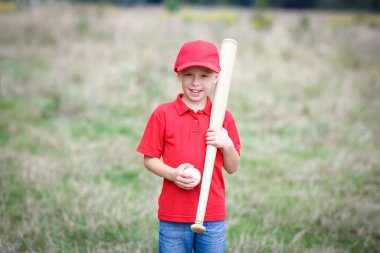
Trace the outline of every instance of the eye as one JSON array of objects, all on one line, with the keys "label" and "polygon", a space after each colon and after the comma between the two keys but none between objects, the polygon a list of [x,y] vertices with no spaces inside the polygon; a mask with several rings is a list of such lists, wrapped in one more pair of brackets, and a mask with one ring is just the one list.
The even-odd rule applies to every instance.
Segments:
[{"label": "eye", "polygon": [[208,76],[208,74],[202,74],[201,77],[203,78],[207,78]]}]

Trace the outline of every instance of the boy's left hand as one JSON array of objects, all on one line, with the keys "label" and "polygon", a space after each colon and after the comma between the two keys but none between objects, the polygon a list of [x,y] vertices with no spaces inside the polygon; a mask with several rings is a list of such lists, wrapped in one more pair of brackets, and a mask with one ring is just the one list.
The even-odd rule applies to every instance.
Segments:
[{"label": "boy's left hand", "polygon": [[233,146],[233,143],[231,139],[228,135],[228,133],[226,129],[222,128],[218,130],[219,129],[213,129],[211,128],[207,130],[206,137],[206,144],[215,146],[216,148],[220,148],[224,149]]}]

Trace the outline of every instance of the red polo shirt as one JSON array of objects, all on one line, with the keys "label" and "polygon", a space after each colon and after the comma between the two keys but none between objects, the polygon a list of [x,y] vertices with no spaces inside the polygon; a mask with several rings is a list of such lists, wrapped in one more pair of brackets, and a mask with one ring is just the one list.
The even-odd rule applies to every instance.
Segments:
[{"label": "red polo shirt", "polygon": [[[181,163],[190,163],[203,174],[203,170],[206,150],[205,137],[206,132],[209,126],[211,107],[211,101],[209,97],[205,108],[196,112],[190,109],[182,100],[182,94],[179,94],[175,101],[163,104],[157,107],[151,116],[148,122],[137,151],[147,156],[151,157],[162,158],[164,163],[176,169]],[[171,181],[164,179],[162,190],[158,202],[159,206],[158,217],[160,220],[176,222],[194,222],[196,214],[200,191],[201,183],[191,190],[185,190],[178,187]],[[226,216],[225,199],[225,186],[222,173],[223,159],[222,151],[218,150],[216,156],[206,211],[205,217],[205,221],[211,221],[224,220]],[[228,111],[226,111],[223,127],[228,131],[229,136],[232,140],[238,153],[240,154],[240,142],[238,132],[232,114]]]}]

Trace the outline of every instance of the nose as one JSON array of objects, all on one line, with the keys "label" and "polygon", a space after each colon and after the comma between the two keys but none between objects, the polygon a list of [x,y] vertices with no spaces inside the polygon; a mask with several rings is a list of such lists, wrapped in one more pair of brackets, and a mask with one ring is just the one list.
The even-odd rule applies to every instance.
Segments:
[{"label": "nose", "polygon": [[194,79],[192,85],[195,86],[199,86],[200,84],[200,78],[198,77],[194,77]]}]

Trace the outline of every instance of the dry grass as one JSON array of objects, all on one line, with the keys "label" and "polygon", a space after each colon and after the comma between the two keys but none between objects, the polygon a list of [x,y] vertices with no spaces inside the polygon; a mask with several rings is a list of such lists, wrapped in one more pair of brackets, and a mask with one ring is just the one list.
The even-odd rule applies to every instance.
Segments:
[{"label": "dry grass", "polygon": [[134,151],[151,111],[160,103],[174,99],[180,89],[172,69],[178,48],[185,40],[204,39],[220,43],[224,37],[233,37],[240,43],[228,107],[234,113],[242,139],[242,169],[234,176],[226,176],[228,219],[228,252],[380,252],[379,195],[380,95],[380,35],[377,16],[351,13],[295,12],[273,11],[258,12],[242,9],[189,8],[171,15],[158,7],[115,8],[108,6],[78,5],[47,5],[0,14],[0,247],[0,252],[155,252],[157,240],[156,202],[160,189],[160,179],[143,170],[141,156]]}]

